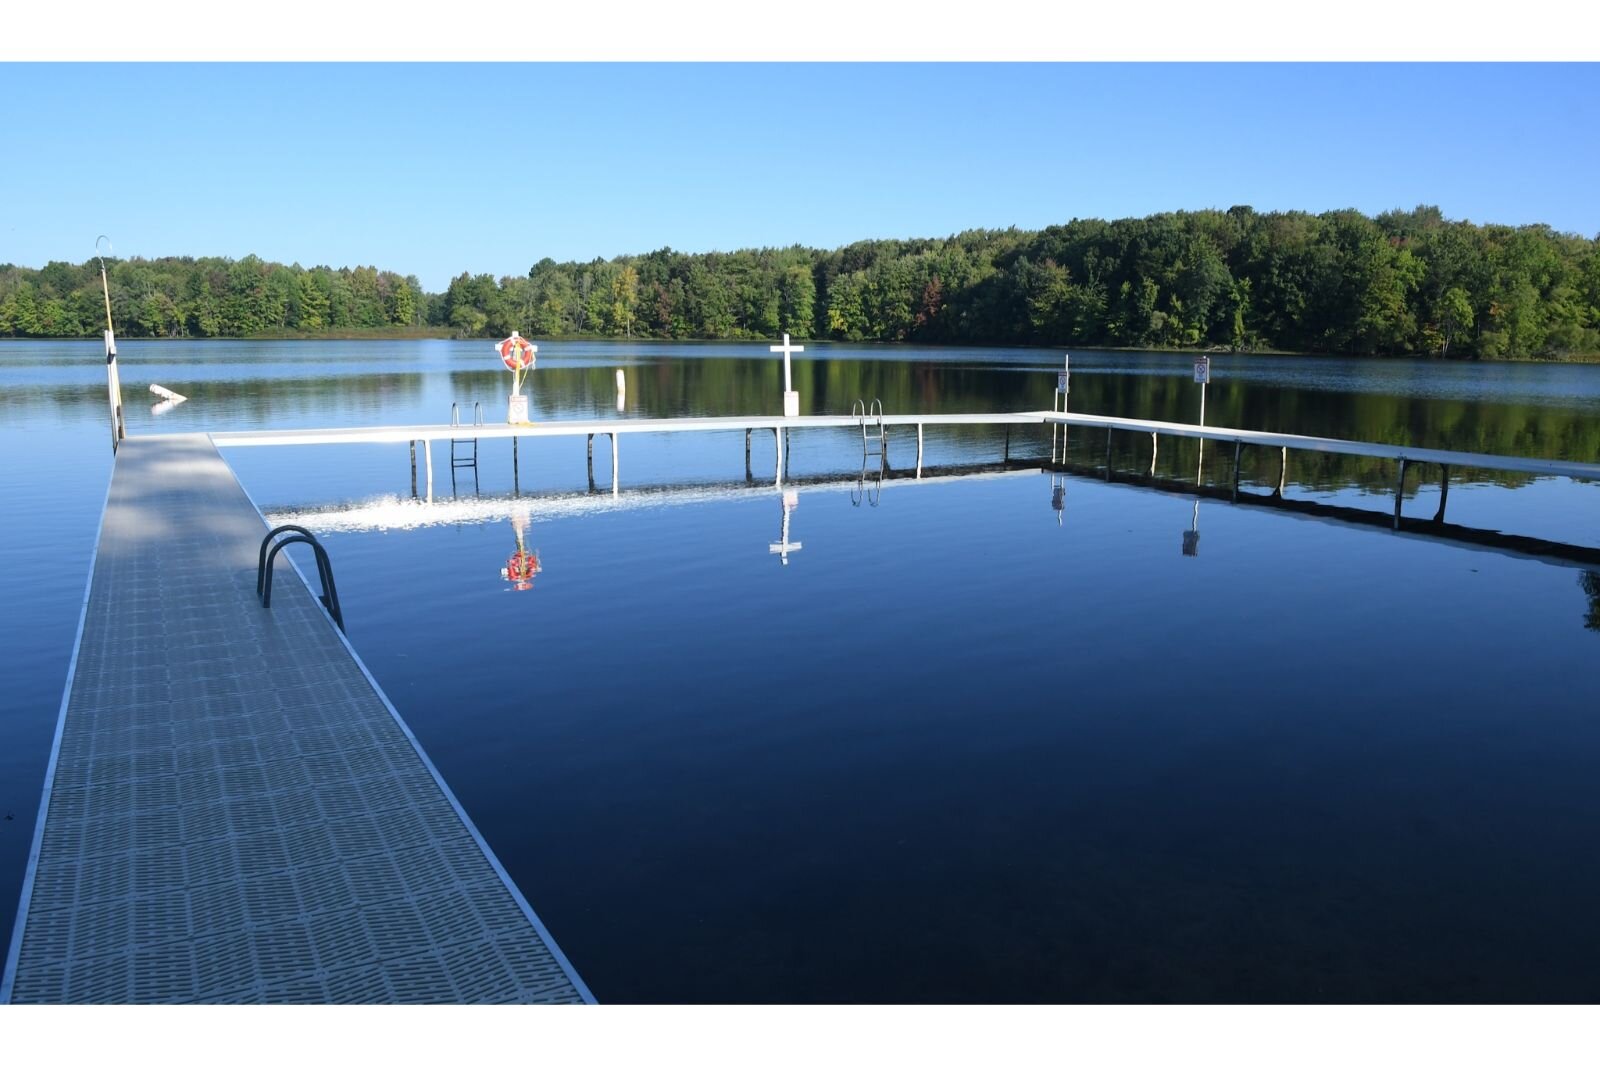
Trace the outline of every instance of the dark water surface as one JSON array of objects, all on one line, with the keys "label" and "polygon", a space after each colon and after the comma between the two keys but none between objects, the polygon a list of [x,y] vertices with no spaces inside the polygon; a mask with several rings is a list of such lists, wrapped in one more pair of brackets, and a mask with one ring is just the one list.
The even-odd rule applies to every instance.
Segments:
[{"label": "dark water surface", "polygon": [[[1600,997],[1599,853],[1600,580],[1585,569],[1387,529],[1130,484],[1150,463],[1149,438],[1113,440],[1114,482],[1103,479],[1104,435],[1073,432],[1070,476],[1024,468],[1051,450],[1048,432],[1016,432],[1004,471],[1002,430],[929,430],[925,474],[914,482],[915,435],[891,435],[886,478],[850,431],[796,433],[784,495],[775,487],[771,436],[756,436],[747,483],[742,433],[624,438],[616,497],[602,438],[590,492],[582,437],[523,444],[514,494],[508,441],[485,441],[452,495],[448,445],[435,446],[435,504],[412,502],[405,445],[238,449],[224,453],[263,510],[317,527],[331,551],[352,641],[600,1000],[687,1001],[1593,1001]],[[0,344],[0,632],[0,901],[8,934],[111,463],[97,344]],[[1600,457],[1600,367],[1397,363],[1243,356],[1215,360],[1208,423],[1589,461]],[[485,343],[123,343],[130,432],[443,421],[453,399],[503,413],[504,382]],[[614,370],[627,371],[627,417],[779,411],[782,371],[759,346],[637,346],[545,344],[533,379],[535,419],[616,414]],[[890,412],[1048,408],[1059,355],[1043,351],[820,348],[795,365],[804,412],[842,411],[878,396]],[[1454,470],[1450,521],[1600,550],[1600,485]],[[1199,409],[1187,356],[1087,353],[1073,358],[1073,410],[1191,422]],[[1291,455],[1286,498],[1389,514],[1395,470],[1378,460]],[[1195,478],[1196,444],[1163,440],[1156,461],[1162,483]],[[1405,514],[1428,518],[1438,505],[1437,469],[1406,484]],[[1277,488],[1277,454],[1243,456],[1245,492]],[[543,567],[521,591],[500,572],[522,544]],[[140,397],[153,380],[192,397],[160,417]],[[1232,485],[1232,449],[1206,450],[1205,484]]]}]

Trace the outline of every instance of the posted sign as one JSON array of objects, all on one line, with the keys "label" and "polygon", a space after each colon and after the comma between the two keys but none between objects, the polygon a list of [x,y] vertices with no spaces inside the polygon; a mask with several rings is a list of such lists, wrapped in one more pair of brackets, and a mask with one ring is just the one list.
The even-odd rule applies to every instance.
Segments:
[{"label": "posted sign", "polygon": [[1209,380],[1209,357],[1204,357],[1195,361],[1193,365],[1193,377],[1194,383],[1201,384],[1206,384]]},{"label": "posted sign", "polygon": [[1068,374],[1066,371],[1058,372],[1058,377],[1057,392],[1064,393],[1068,391]]}]

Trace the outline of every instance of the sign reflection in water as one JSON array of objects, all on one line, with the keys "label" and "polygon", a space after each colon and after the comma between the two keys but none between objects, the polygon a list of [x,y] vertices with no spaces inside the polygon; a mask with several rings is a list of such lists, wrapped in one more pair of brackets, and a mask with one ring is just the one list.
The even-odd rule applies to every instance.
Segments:
[{"label": "sign reflection in water", "polygon": [[512,591],[531,591],[534,576],[542,572],[542,567],[537,551],[528,552],[525,542],[525,535],[532,519],[528,511],[523,510],[514,514],[511,521],[516,536],[516,549],[500,572],[502,577],[512,584]]},{"label": "sign reflection in water", "polygon": [[782,565],[787,566],[789,553],[801,550],[802,544],[797,541],[791,542],[789,538],[790,531],[791,515],[798,505],[798,491],[794,489],[784,489],[781,496],[782,512],[781,534],[780,541],[769,545],[769,554],[780,554]]}]

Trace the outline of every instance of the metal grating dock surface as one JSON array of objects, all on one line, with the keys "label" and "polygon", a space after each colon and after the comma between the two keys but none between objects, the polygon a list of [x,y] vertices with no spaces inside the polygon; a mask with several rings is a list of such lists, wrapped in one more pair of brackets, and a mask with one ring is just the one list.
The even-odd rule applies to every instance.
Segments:
[{"label": "metal grating dock surface", "polygon": [[265,529],[259,514],[207,436],[127,438],[118,453],[1,997],[14,1003],[155,1002],[583,1002],[590,995],[308,588],[290,572],[279,573],[270,612],[255,597],[257,550]]}]

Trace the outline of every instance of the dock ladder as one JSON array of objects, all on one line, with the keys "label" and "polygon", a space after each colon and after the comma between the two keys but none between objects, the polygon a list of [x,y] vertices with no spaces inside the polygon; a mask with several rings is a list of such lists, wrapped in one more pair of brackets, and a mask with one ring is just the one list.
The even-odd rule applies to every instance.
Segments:
[{"label": "dock ladder", "polygon": [[[452,489],[455,492],[455,473],[457,469],[469,468],[473,470],[475,491],[478,491],[478,437],[468,438],[451,438],[451,451]],[[482,427],[484,423],[481,402],[473,402],[473,427]],[[459,404],[453,402],[451,409],[451,427],[461,427]],[[465,449],[470,445],[470,453]]]},{"label": "dock ladder", "polygon": [[880,399],[874,399],[869,408],[862,399],[857,399],[852,407],[852,416],[859,420],[863,446],[863,457],[875,453],[881,456],[886,455],[886,432],[883,420],[883,408]]}]

